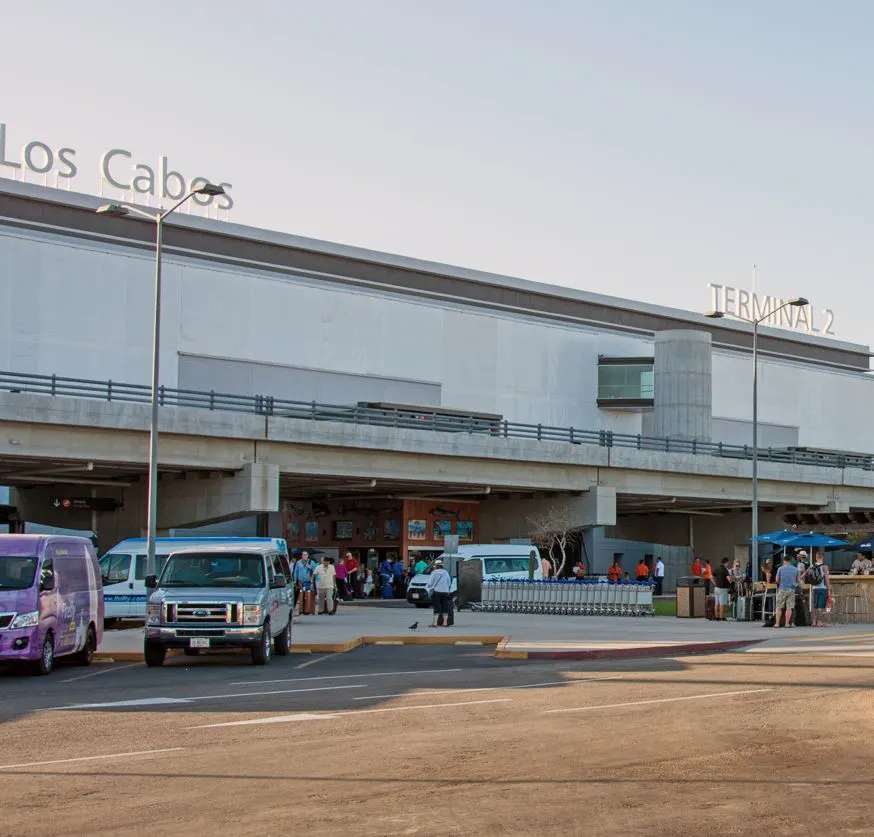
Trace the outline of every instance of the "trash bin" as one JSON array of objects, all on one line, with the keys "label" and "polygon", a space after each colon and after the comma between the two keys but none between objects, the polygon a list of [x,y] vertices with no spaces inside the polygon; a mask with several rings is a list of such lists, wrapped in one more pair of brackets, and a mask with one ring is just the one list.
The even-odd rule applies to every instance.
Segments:
[{"label": "trash bin", "polygon": [[706,593],[706,583],[703,578],[694,576],[680,577],[677,582],[677,618],[701,618],[705,617]]}]

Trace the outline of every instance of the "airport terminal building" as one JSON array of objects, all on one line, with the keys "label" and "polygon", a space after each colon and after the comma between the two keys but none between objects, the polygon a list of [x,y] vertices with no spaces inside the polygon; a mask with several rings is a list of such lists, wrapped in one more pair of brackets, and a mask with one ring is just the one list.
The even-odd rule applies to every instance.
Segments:
[{"label": "airport terminal building", "polygon": [[[341,406],[396,405],[410,411],[494,422],[740,446],[752,443],[752,329],[747,323],[616,298],[597,292],[576,290],[180,214],[165,226],[161,350],[161,384],[170,389]],[[154,248],[154,225],[143,219],[98,216],[99,198],[0,179],[0,367],[4,390],[29,390],[28,377],[45,376],[129,385],[149,385],[151,363]],[[869,347],[795,330],[764,326],[760,330],[759,445],[764,448],[864,455],[874,452],[868,426],[874,396]],[[427,518],[431,508],[407,511],[400,505],[379,521],[351,511],[346,498],[348,520],[356,548],[369,526],[371,543],[410,549],[408,521],[425,521],[428,547],[437,548],[444,525]],[[314,502],[322,505],[323,517],[337,517],[330,495],[357,496],[357,488],[332,485],[324,497],[288,474],[280,482],[282,510],[270,525],[304,542]],[[585,542],[594,562],[614,553],[658,550],[658,541],[643,538],[620,549],[605,536],[621,533],[592,526]],[[394,486],[386,498],[378,484],[361,493],[369,510],[423,500],[422,493]],[[24,492],[34,487],[6,449],[0,480]],[[480,526],[473,498],[456,483],[454,518]],[[318,529],[324,546],[350,543],[348,526]],[[649,508],[629,489],[617,497],[617,514]],[[397,521],[402,537],[387,540],[387,520]],[[409,478],[430,485],[434,474],[423,473]]]}]

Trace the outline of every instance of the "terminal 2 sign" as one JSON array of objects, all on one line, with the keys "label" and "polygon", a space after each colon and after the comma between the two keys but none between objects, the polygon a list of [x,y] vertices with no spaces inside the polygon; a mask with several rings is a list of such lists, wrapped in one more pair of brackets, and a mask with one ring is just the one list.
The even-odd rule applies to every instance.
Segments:
[{"label": "terminal 2 sign", "polygon": [[834,312],[828,308],[822,309],[818,315],[812,305],[798,307],[789,305],[781,308],[786,300],[771,296],[761,296],[751,291],[735,287],[710,283],[711,301],[711,308],[747,320],[758,320],[764,325],[787,328],[812,334],[834,336]]},{"label": "terminal 2 sign", "polygon": [[[137,161],[131,152],[122,148],[112,148],[104,152],[99,159],[98,167],[102,194],[105,185],[143,197],[149,196],[159,199],[178,200],[200,185],[214,181],[198,175],[190,180],[180,173],[171,169],[166,156],[160,156],[157,167]],[[0,122],[0,173],[15,178],[18,172],[26,181],[28,172],[48,178],[53,176],[58,187],[65,183],[69,185],[80,173],[76,149],[54,145],[38,140],[30,140],[21,145],[17,158],[7,144],[7,125]],[[225,195],[217,196],[195,194],[192,199],[201,206],[207,207],[215,200],[217,209],[228,211],[233,208],[234,203],[230,193],[233,184],[222,182]]]}]

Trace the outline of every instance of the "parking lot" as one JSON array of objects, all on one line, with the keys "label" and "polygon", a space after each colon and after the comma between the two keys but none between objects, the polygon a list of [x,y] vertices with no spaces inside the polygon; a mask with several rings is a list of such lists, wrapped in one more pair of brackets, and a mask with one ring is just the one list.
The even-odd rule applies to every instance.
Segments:
[{"label": "parking lot", "polygon": [[252,667],[245,656],[173,657],[163,669],[148,670],[140,663],[101,664],[88,669],[60,666],[49,679],[0,672],[2,835],[52,834],[61,810],[65,835],[144,834],[228,828],[239,834],[656,834],[806,834],[797,823],[818,822],[833,832],[872,834],[869,811],[871,710],[874,661],[859,641],[843,654],[732,654],[651,660],[574,663],[497,660],[486,649],[445,647],[366,647],[347,654],[276,659],[266,668]]}]

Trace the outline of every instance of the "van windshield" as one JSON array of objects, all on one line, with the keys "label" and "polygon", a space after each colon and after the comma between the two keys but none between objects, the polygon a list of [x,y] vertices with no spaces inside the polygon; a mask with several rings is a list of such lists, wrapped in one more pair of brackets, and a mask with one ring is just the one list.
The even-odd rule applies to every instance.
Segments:
[{"label": "van windshield", "polygon": [[0,590],[16,590],[29,589],[34,583],[38,561],[37,557],[0,556]]},{"label": "van windshield", "polygon": [[492,557],[484,558],[484,575],[491,575],[521,572],[527,572],[529,568],[529,556],[494,556]]},{"label": "van windshield", "polygon": [[262,555],[224,553],[188,553],[172,555],[168,558],[159,582],[159,587],[245,587],[256,588],[264,586],[264,560]]}]

